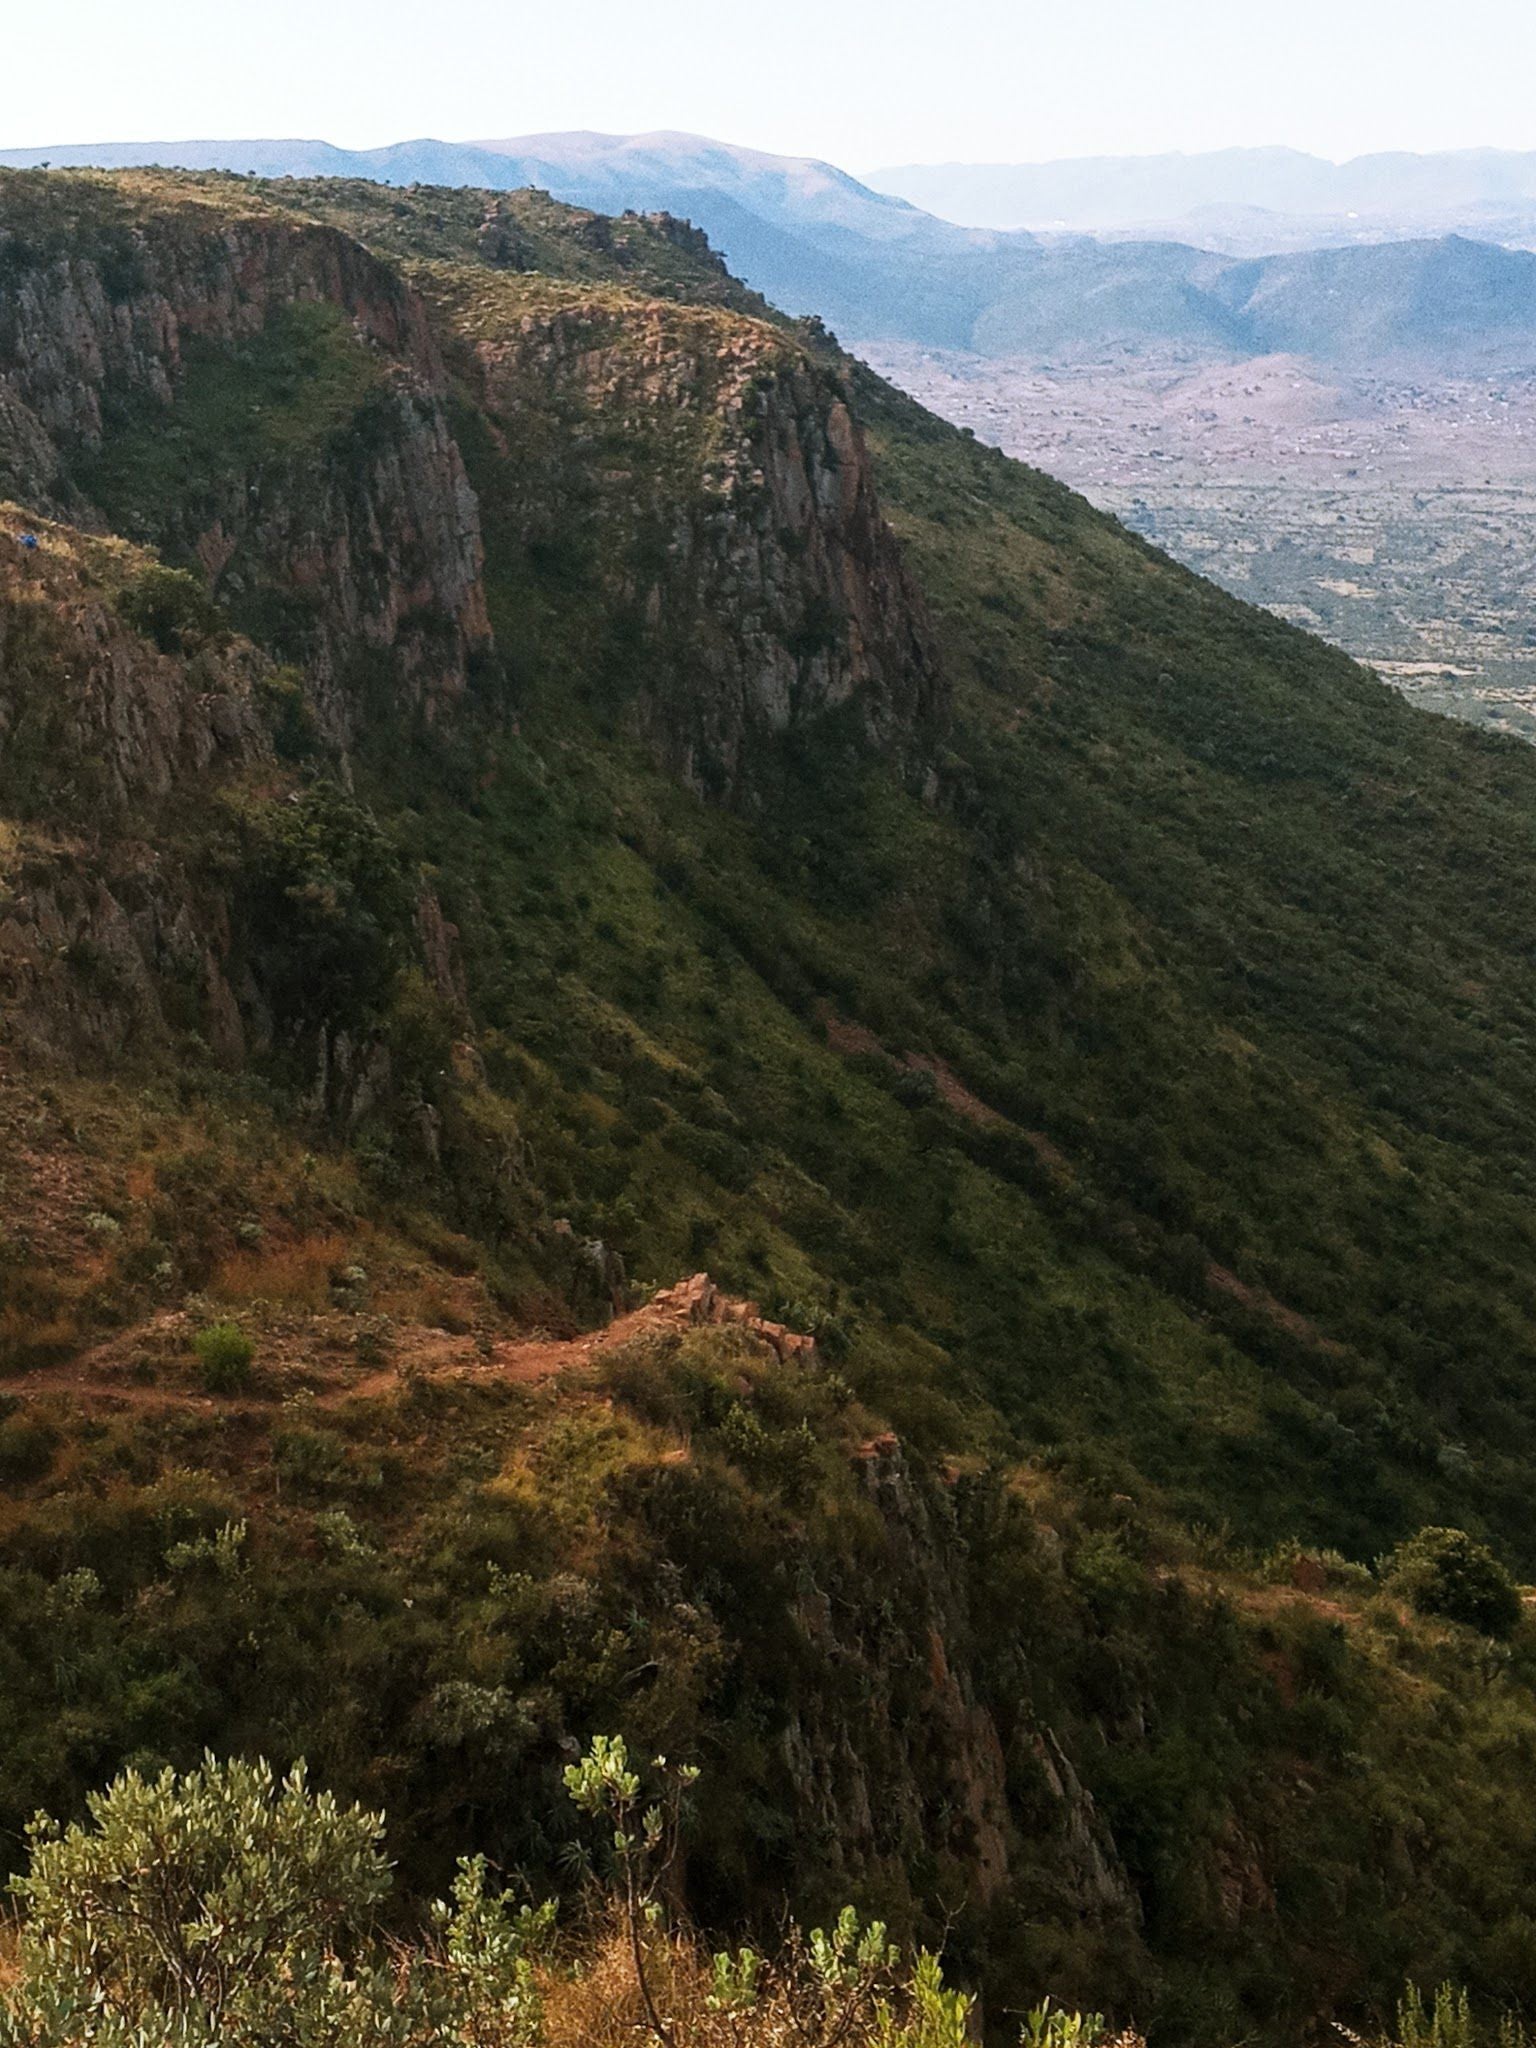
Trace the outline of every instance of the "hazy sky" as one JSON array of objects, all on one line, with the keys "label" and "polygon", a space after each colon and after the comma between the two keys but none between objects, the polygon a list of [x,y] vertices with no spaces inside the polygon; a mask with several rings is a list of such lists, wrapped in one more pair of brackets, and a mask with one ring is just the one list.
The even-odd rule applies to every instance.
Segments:
[{"label": "hazy sky", "polygon": [[453,6],[410,0],[40,0],[10,10],[0,91],[0,146],[128,139],[304,135],[355,147],[427,135],[459,140],[565,128],[694,130],[772,150],[820,155],[858,170],[900,161],[997,160],[1283,142],[1335,157],[1379,148],[1536,147],[1536,0],[1039,0],[539,0],[460,0]]}]

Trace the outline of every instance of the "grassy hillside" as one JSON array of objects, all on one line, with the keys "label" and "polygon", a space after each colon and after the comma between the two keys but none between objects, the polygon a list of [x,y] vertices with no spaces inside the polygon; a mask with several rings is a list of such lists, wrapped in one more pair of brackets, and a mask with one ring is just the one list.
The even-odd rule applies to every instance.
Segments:
[{"label": "grassy hillside", "polygon": [[[1,468],[26,490],[0,524],[0,962],[5,978],[0,1595],[6,1603],[7,1828],[39,1802],[64,1810],[127,1759],[187,1761],[204,1745],[307,1755],[326,1781],[388,1807],[413,1882],[468,1845],[553,1877],[560,1762],[594,1728],[706,1761],[712,1790],[693,1888],[719,1921],[860,1899],[924,1935],[948,1922],[957,1965],[1009,2005],[1051,1989],[1213,2044],[1389,2002],[1405,1975],[1461,1974],[1503,2002],[1536,1996],[1522,1776],[1536,1730],[1530,1643],[1414,1619],[1368,1565],[1423,1523],[1463,1526],[1536,1573],[1526,1498],[1536,1449],[1530,1201],[1536,972],[1523,885],[1536,844],[1536,756],[1414,711],[1344,659],[1193,579],[1048,480],[971,443],[734,287],[686,232],[483,194],[26,174],[0,179],[0,255],[21,307],[105,305],[99,418],[67,410],[43,319],[15,347]],[[580,1349],[613,1309],[700,1269],[817,1344],[788,1362],[750,1329],[667,1330]],[[197,327],[173,365],[156,353],[168,307]],[[188,574],[98,534],[119,525]]]}]

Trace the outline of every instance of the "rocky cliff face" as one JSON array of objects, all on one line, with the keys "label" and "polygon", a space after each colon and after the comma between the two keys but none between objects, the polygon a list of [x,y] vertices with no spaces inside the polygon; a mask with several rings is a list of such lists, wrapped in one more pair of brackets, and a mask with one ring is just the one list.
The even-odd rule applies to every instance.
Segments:
[{"label": "rocky cliff face", "polygon": [[126,531],[200,564],[220,600],[310,670],[318,707],[339,740],[353,734],[370,668],[387,662],[397,710],[411,704],[431,715],[463,692],[475,661],[489,653],[477,508],[447,423],[444,369],[421,301],[400,278],[351,239],[328,228],[146,190],[133,207],[113,188],[75,183],[65,195],[11,180],[27,199],[26,226],[0,231],[0,488],[86,524]]},{"label": "rocky cliff face", "polygon": [[[340,816],[330,816],[331,777],[306,782],[273,744],[298,694],[293,678],[209,611],[205,626],[174,623],[174,603],[197,588],[130,545],[0,507],[0,1043],[64,1062],[158,1061],[177,1048],[233,1069],[277,1051],[306,1081],[304,1112],[343,1128],[357,1123],[399,1080],[381,1025],[397,966],[409,962],[456,1025],[468,1026],[467,998],[454,935],[430,886],[401,860],[367,814],[337,791]],[[362,904],[356,938],[382,923],[366,1005],[328,998],[312,979],[353,898]],[[430,1154],[437,1143],[429,1107],[412,1103],[413,1135]],[[363,834],[361,861],[347,873],[347,834]]]},{"label": "rocky cliff face", "polygon": [[[918,1864],[936,1860],[959,1899],[981,1914],[1021,1892],[1026,1865],[1049,1862],[1054,1887],[1086,1931],[1136,1944],[1141,1910],[1113,1839],[1053,1731],[1036,1723],[1029,1702],[1029,1673],[1019,1670],[1015,1697],[987,1700],[978,1679],[978,1649],[986,1624],[968,1596],[964,1546],[950,1499],[912,1481],[897,1438],[887,1435],[865,1446],[860,1459],[867,1496],[879,1517],[884,1553],[879,1577],[886,1598],[861,1606],[813,1587],[800,1594],[797,1613],[808,1644],[839,1676],[798,1705],[786,1730],[785,1749],[802,1826],[842,1858],[849,1881],[881,1869],[897,1893]],[[1025,1842],[1014,1796],[1022,1780],[1031,1784],[1034,1826]]]},{"label": "rocky cliff face", "polygon": [[475,294],[449,295],[447,313],[459,333],[458,358],[493,431],[495,484],[508,541],[554,573],[600,594],[615,645],[611,658],[636,724],[668,765],[703,792],[741,791],[762,744],[841,711],[851,731],[898,757],[942,710],[942,688],[926,612],[878,506],[867,450],[836,381],[777,328],[734,314],[658,302],[542,290],[497,278]]},{"label": "rocky cliff face", "polygon": [[[469,424],[480,480],[495,503],[497,576],[513,583],[529,571],[565,589],[638,729],[665,764],[706,794],[740,792],[757,745],[840,711],[850,732],[917,768],[916,734],[940,712],[943,692],[924,608],[878,507],[867,453],[836,380],[778,327],[735,313],[485,271],[434,284],[431,308],[397,271],[336,229],[151,180],[54,184],[27,174],[0,174],[0,235],[0,491],[89,527],[125,532],[199,568],[236,621],[276,654],[303,664],[323,727],[342,746],[378,715],[436,717],[497,665],[487,615],[481,511],[452,430],[441,336],[481,417]],[[483,257],[494,268],[514,260],[498,241]]]},{"label": "rocky cliff face", "polygon": [[52,524],[36,530],[12,509],[0,509],[0,959],[0,1003],[7,1036],[59,1056],[106,1056],[163,1050],[176,1025],[201,1032],[229,1059],[246,1049],[239,1008],[225,975],[229,935],[223,898],[192,874],[185,857],[185,809],[191,792],[206,807],[221,780],[271,764],[271,750],[255,706],[255,687],[267,665],[249,644],[224,638],[189,655],[163,651],[124,620],[116,600],[148,566],[136,550]]},{"label": "rocky cliff face", "polygon": [[[433,283],[431,300],[344,231],[267,208],[258,198],[151,177],[61,180],[0,174],[0,486],[25,506],[1,538],[0,727],[9,751],[0,814],[32,819],[22,885],[9,889],[3,944],[13,1027],[55,1052],[113,1053],[187,1029],[232,1063],[283,1040],[284,1018],[230,898],[174,853],[179,821],[223,777],[274,763],[256,686],[275,660],[294,664],[308,728],[335,758],[369,735],[396,757],[417,726],[476,716],[469,695],[500,676],[485,590],[501,591],[500,619],[540,654],[521,676],[537,688],[569,644],[658,759],[703,795],[739,800],[780,738],[832,730],[917,772],[943,696],[925,610],[877,505],[868,455],[836,379],[780,328],[742,313],[481,268]],[[115,603],[143,541],[195,571],[237,630],[191,656],[130,631]],[[357,1025],[302,1004],[328,1108],[358,1095],[326,1048],[371,1074],[376,1055]],[[54,515],[39,554],[21,555],[16,536],[41,513]],[[482,513],[460,446],[469,450],[493,532],[489,577]]]}]

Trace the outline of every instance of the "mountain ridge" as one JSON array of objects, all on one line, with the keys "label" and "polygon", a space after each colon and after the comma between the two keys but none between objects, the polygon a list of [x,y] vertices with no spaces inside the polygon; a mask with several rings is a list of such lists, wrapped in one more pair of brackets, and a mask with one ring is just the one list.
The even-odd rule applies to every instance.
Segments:
[{"label": "mountain ridge", "polygon": [[[1209,2048],[1386,2010],[1408,1971],[1453,1973],[1492,2000],[1536,1995],[1521,1879],[1536,1843],[1522,1779],[1536,1738],[1536,1649],[1412,1613],[1372,1562],[1426,1522],[1466,1524],[1528,1574],[1536,1415],[1529,873],[1536,851],[1536,758],[1413,711],[1345,658],[1196,579],[1052,481],[975,444],[734,282],[683,223],[569,210],[537,194],[180,176],[0,173],[0,441],[19,502],[0,515],[0,1584],[6,1840],[38,1805],[67,1815],[112,1770],[223,1751],[309,1757],[318,1783],[391,1809],[402,1882],[429,1896],[451,1844],[561,1890],[561,1770],[594,1727],[712,1771],[686,1878],[722,1933],[855,1897],[1009,2007],[1060,1994]],[[501,1365],[595,1331],[667,1282],[703,1272],[756,1317],[645,1335],[536,1386]]]},{"label": "mountain ridge", "polygon": [[[1406,258],[1382,253],[1400,243],[1348,245],[1330,261],[1275,255],[1255,274],[1251,261],[1175,242],[1098,241],[963,228],[863,186],[834,167],[664,132],[653,136],[551,135],[484,144],[405,144],[368,152],[342,152],[328,145],[253,143],[81,146],[55,154],[75,163],[161,156],[203,169],[256,170],[268,177],[354,176],[511,190],[533,185],[595,213],[663,212],[695,221],[752,286],[793,315],[815,315],[857,340],[897,339],[1000,355],[1189,347],[1226,358],[1275,352],[1284,334],[1306,332],[1318,361],[1347,363],[1383,354],[1435,368],[1536,362],[1536,320],[1530,300],[1530,252],[1484,243],[1474,264],[1462,236],[1438,238],[1442,280],[1406,308],[1397,285]],[[0,163],[54,160],[46,150],[0,152]],[[1443,290],[1458,316],[1438,324],[1432,314]],[[1254,288],[1247,306],[1233,286],[1251,276]],[[1374,318],[1357,304],[1376,293]]]}]

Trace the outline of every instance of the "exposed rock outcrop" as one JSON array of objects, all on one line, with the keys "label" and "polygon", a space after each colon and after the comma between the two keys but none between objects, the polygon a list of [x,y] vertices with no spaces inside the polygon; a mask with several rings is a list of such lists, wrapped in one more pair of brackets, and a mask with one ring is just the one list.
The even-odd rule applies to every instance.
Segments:
[{"label": "exposed rock outcrop", "polygon": [[658,1324],[678,1327],[735,1326],[762,1340],[782,1360],[817,1361],[815,1337],[763,1317],[754,1301],[723,1296],[707,1273],[698,1273],[654,1295],[649,1312]]},{"label": "exposed rock outcrop", "polygon": [[943,709],[943,690],[927,613],[879,507],[868,452],[835,380],[780,330],[739,315],[654,301],[520,294],[516,283],[487,282],[485,303],[449,305],[449,316],[466,334],[461,357],[497,435],[496,484],[520,544],[552,577],[603,603],[617,683],[655,754],[697,788],[714,795],[745,790],[765,743],[842,711],[850,733],[901,759]]},{"label": "exposed rock outcrop", "polygon": [[[524,281],[518,224],[492,204],[477,239],[484,271],[437,284],[433,310],[397,271],[342,232],[242,200],[215,204],[148,179],[25,188],[38,231],[0,239],[9,288],[0,297],[0,484],[78,523],[126,532],[200,568],[241,627],[306,670],[323,731],[344,746],[381,710],[437,716],[495,663],[484,588],[481,516],[450,421],[441,336],[488,416],[474,459],[494,464],[499,546],[554,583],[582,613],[582,642],[658,758],[705,794],[749,790],[764,743],[842,714],[842,730],[919,770],[922,735],[944,706],[937,657],[923,605],[877,502],[870,459],[834,374],[773,324],[719,309]],[[698,239],[683,223],[665,224],[682,247]]]},{"label": "exposed rock outcrop", "polygon": [[197,786],[205,802],[218,779],[271,760],[253,698],[264,663],[248,643],[233,641],[186,658],[163,653],[123,622],[111,594],[145,566],[135,550],[55,525],[40,528],[35,549],[19,544],[32,527],[10,508],[0,508],[0,821],[0,956],[0,1004],[7,1031],[57,1055],[118,1054],[136,1043],[162,1046],[172,1023],[165,1010],[169,990],[180,998],[182,1026],[197,1029],[230,1061],[246,1049],[240,1010],[224,974],[227,937],[222,900],[186,873],[164,820],[166,804]]},{"label": "exposed rock outcrop", "polygon": [[[249,643],[232,638],[190,656],[167,654],[130,629],[112,602],[111,585],[124,586],[148,565],[146,558],[119,542],[99,541],[58,524],[40,526],[12,507],[0,506],[0,735],[7,752],[3,773],[10,801],[29,810],[70,811],[99,823],[138,804],[158,800],[216,766],[250,761],[269,752],[252,699],[257,679],[266,665]],[[23,548],[23,534],[38,544]]]},{"label": "exposed rock outcrop", "polygon": [[[45,217],[33,236],[0,236],[7,288],[0,296],[0,410],[8,486],[84,524],[114,525],[200,566],[242,624],[261,618],[310,671],[319,709],[339,741],[354,735],[369,662],[388,661],[397,705],[431,712],[463,693],[473,662],[489,652],[478,510],[448,423],[445,372],[423,303],[398,274],[344,234],[288,217],[202,204],[183,191],[127,208],[120,193],[75,182],[63,193],[35,188]],[[315,359],[277,368],[274,394],[252,373],[252,354],[286,314],[306,306],[333,318],[307,335]],[[67,233],[49,236],[47,207],[71,210]]]},{"label": "exposed rock outcrop", "polygon": [[[911,1844],[939,1845],[964,1876],[969,1903],[984,1906],[1002,1898],[1016,1882],[1024,1848],[1010,1792],[1012,1754],[1028,1752],[1046,1796],[1037,1806],[1041,1836],[1027,1845],[1034,1859],[1048,1853],[1055,1883],[1070,1899],[1084,1926],[1131,1936],[1141,1920],[1140,1904],[1108,1828],[1053,1730],[1037,1724],[1023,1684],[1018,1699],[986,1698],[978,1681],[978,1649],[989,1623],[968,1597],[963,1541],[945,1494],[913,1483],[897,1437],[886,1434],[865,1447],[861,1462],[866,1488],[882,1519],[888,1551],[886,1570],[895,1607],[888,1644],[858,1648],[860,1658],[897,1659],[901,1677],[876,1682],[869,1711],[882,1718],[907,1693],[916,1709],[909,1730],[892,1726],[883,1742],[870,1742],[867,1731],[856,1747],[866,1759],[895,1741],[902,1755],[899,1779]],[[838,1823],[856,1843],[859,1795]],[[828,1780],[824,1795],[846,1801],[846,1789]],[[874,1804],[876,1810],[890,1803],[887,1789]],[[878,1837],[865,1831],[866,1853]]]}]

